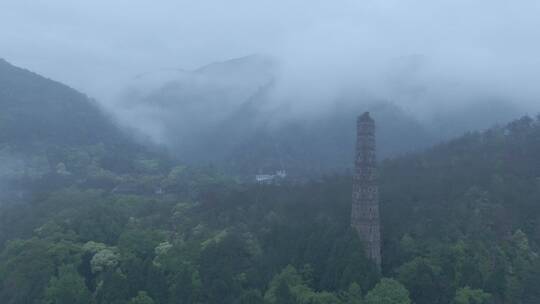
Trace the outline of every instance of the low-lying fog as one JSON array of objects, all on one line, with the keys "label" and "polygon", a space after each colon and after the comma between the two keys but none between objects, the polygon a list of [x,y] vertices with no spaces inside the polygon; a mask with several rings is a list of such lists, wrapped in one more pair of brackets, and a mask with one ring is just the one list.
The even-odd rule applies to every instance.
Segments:
[{"label": "low-lying fog", "polygon": [[[278,1],[160,1],[156,3],[99,0],[83,3],[61,0],[32,2],[9,0],[0,5],[1,56],[14,63],[68,84],[96,98],[126,124],[150,136],[157,142],[169,145],[189,154],[197,153],[197,144],[217,149],[232,142],[241,142],[249,131],[281,128],[284,124],[299,123],[309,132],[316,132],[309,124],[332,124],[342,113],[353,114],[369,108],[377,113],[377,106],[392,107],[404,117],[421,125],[431,138],[450,137],[470,129],[482,128],[527,114],[533,115],[539,110],[540,80],[540,2],[529,0],[512,3],[503,0],[459,1],[398,0],[376,1]],[[220,129],[226,129],[227,141],[216,146],[192,142],[216,133]]]}]

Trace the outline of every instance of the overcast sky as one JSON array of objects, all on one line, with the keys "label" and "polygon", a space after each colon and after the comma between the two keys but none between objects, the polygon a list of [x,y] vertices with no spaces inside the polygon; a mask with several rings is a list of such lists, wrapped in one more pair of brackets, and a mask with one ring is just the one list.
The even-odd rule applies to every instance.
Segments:
[{"label": "overcast sky", "polygon": [[[327,1],[309,0],[100,0],[85,1],[63,0],[0,0],[0,56],[15,64],[68,84],[90,95],[105,99],[110,90],[138,73],[172,67],[193,68],[207,63],[257,53],[273,55],[284,63],[283,78],[290,90],[308,90],[313,87],[326,88],[316,94],[328,94],[338,86],[362,84],[385,98],[410,99],[415,97],[385,96],[389,69],[396,70],[393,77],[414,85],[428,85],[432,100],[436,94],[460,98],[464,95],[487,91],[531,105],[540,99],[540,0],[451,0],[356,0]],[[403,67],[400,76],[399,59],[410,55],[419,63],[420,71]]]}]

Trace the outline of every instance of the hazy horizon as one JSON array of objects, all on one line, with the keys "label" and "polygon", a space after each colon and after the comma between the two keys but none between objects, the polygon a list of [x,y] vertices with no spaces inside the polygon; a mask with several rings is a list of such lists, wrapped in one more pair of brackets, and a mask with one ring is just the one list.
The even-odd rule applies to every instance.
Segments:
[{"label": "hazy horizon", "polygon": [[195,69],[206,64],[254,54],[262,54],[276,59],[280,66],[277,76],[280,99],[293,100],[301,110],[330,103],[348,89],[360,90],[376,99],[384,99],[414,111],[433,111],[487,99],[506,100],[533,112],[538,110],[537,101],[540,91],[536,83],[540,75],[540,19],[536,18],[540,10],[540,3],[533,1],[508,4],[504,1],[446,1],[435,3],[425,0],[366,2],[344,1],[338,6],[329,1],[257,2],[242,0],[224,3],[213,1],[162,1],[150,4],[139,1],[95,1],[80,4],[65,0],[47,1],[7,1],[0,4],[0,56],[12,63],[65,83],[105,103],[114,99],[136,75],[171,68]]}]

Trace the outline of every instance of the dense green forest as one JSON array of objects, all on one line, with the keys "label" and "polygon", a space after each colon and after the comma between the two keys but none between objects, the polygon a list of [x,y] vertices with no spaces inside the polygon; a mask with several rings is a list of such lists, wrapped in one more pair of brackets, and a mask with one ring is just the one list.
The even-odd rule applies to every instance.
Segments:
[{"label": "dense green forest", "polygon": [[[0,302],[8,304],[44,303],[139,304],[199,303],[278,304],[298,303],[435,304],[540,303],[540,260],[538,253],[540,238],[540,119],[525,117],[507,125],[468,134],[422,152],[382,161],[380,165],[381,211],[383,239],[383,263],[381,271],[364,256],[361,242],[349,227],[352,181],[348,175],[333,175],[305,182],[290,180],[277,185],[246,184],[212,167],[195,167],[179,164],[161,152],[145,148],[126,136],[87,98],[61,85],[32,88],[46,79],[24,84],[0,81],[0,102],[4,110],[0,115],[1,152],[0,199]],[[54,110],[48,101],[69,104],[80,117],[73,119]],[[59,120],[55,124],[33,125],[32,120]],[[43,91],[53,90],[49,98]],[[19,125],[35,128],[27,131]]]},{"label": "dense green forest", "polygon": [[[305,184],[260,185],[240,184],[209,169],[193,169],[177,166],[166,173],[138,174],[140,187],[151,189],[156,183],[163,187],[163,192],[118,193],[108,187],[82,186],[66,178],[65,185],[50,193],[36,193],[29,201],[3,205],[1,214],[2,250],[0,257],[1,296],[8,303],[140,303],[285,303],[409,303],[408,298],[417,303],[538,303],[540,296],[537,285],[540,280],[540,262],[536,253],[540,234],[538,159],[540,147],[540,123],[524,118],[505,127],[468,135],[418,155],[400,158],[382,163],[381,170],[383,234],[384,238],[382,275],[363,257],[361,245],[348,226],[351,180],[348,176],[333,176]],[[386,302],[389,296],[401,299]]]}]

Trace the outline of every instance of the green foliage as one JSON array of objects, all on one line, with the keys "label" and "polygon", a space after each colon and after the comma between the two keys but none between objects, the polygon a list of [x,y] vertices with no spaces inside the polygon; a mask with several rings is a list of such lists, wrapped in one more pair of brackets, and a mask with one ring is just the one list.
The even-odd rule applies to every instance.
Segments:
[{"label": "green foliage", "polygon": [[72,265],[66,265],[60,267],[58,271],[58,276],[53,277],[50,281],[45,293],[45,301],[49,304],[90,304],[94,302],[91,294],[85,284],[84,278],[80,276]]},{"label": "green foliage", "polygon": [[456,295],[454,299],[454,304],[483,304],[487,303],[491,299],[491,295],[479,289],[472,289],[469,287],[464,287],[457,290]]},{"label": "green foliage", "polygon": [[79,247],[69,242],[52,242],[35,238],[25,240],[18,240],[9,242],[0,255],[0,298],[7,303],[30,303],[38,299],[42,299],[44,295],[44,291],[50,280],[55,274],[57,267],[66,264],[79,264],[81,251]]},{"label": "green foliage", "polygon": [[264,297],[267,302],[279,304],[284,303],[310,303],[319,304],[342,303],[337,296],[328,292],[315,292],[307,284],[305,280],[302,276],[293,266],[290,265],[282,270],[282,272],[274,277],[271,282],[267,292]]},{"label": "green foliage", "polygon": [[114,249],[105,248],[95,253],[92,258],[90,264],[91,262],[92,272],[97,273],[113,269],[118,265],[119,260],[119,256],[114,251]]},{"label": "green foliage", "polygon": [[127,278],[124,274],[117,270],[111,270],[106,272],[101,275],[101,280],[98,285],[96,291],[95,299],[98,304],[117,304],[124,303],[128,300],[129,296],[129,283]]},{"label": "green foliage", "polygon": [[213,240],[203,248],[201,252],[199,269],[200,273],[201,282],[204,287],[202,291],[204,298],[213,303],[220,301],[222,303],[232,303],[239,298],[242,290],[241,286],[244,280],[244,273],[249,264],[251,256],[247,249],[245,241],[239,236],[235,234],[228,234],[217,239]]},{"label": "green foliage", "polygon": [[270,303],[279,303],[284,300],[293,301],[293,295],[291,292],[290,287],[304,286],[304,282],[301,276],[293,266],[289,265],[282,270],[279,274],[274,277],[270,283],[268,290],[265,295],[265,300]]},{"label": "green foliage", "polygon": [[437,266],[432,264],[432,262],[424,258],[415,258],[415,259],[403,265],[397,269],[399,281],[412,291],[411,298],[418,304],[438,303],[440,298],[444,295],[441,274],[442,270]]},{"label": "green foliage", "polygon": [[147,293],[143,291],[139,292],[138,292],[137,296],[131,299],[128,303],[129,304],[155,304],[154,300],[150,297],[149,297]]},{"label": "green foliage", "polygon": [[18,169],[11,172],[24,181],[18,186],[33,193],[10,204],[0,204],[0,298],[5,304],[89,301],[93,304],[126,304],[134,301],[165,304],[186,303],[306,303],[413,303],[420,304],[504,303],[539,304],[540,260],[537,252],[540,239],[540,191],[537,173],[530,166],[540,165],[540,124],[523,120],[502,129],[494,129],[482,134],[471,134],[423,153],[381,163],[381,208],[383,235],[383,256],[382,275],[394,278],[380,280],[381,272],[365,257],[363,245],[355,232],[349,228],[351,180],[348,176],[336,176],[298,184],[266,185],[241,184],[213,169],[182,166],[162,168],[163,162],[146,155],[135,156],[132,170],[125,174],[103,166],[110,152],[108,145],[61,147],[36,158],[30,176]]},{"label": "green foliage", "polygon": [[119,247],[131,254],[134,254],[142,258],[142,259],[153,258],[156,252],[156,248],[164,241],[165,235],[159,231],[155,230],[151,230],[143,229],[136,227],[132,227],[125,230],[120,236],[118,242]]},{"label": "green foliage", "polygon": [[239,304],[264,304],[264,299],[259,290],[250,290],[244,291],[239,301]]},{"label": "green foliage", "polygon": [[373,289],[369,291],[365,298],[365,304],[410,304],[409,293],[405,287],[397,281],[392,279],[383,278]]},{"label": "green foliage", "polygon": [[344,299],[344,304],[361,304],[363,303],[363,299],[361,287],[356,283],[354,281],[349,287],[347,291],[344,296],[345,300]]},{"label": "green foliage", "polygon": [[280,280],[277,287],[274,292],[274,294],[275,299],[272,303],[294,304],[297,302],[294,295],[292,293],[286,281],[282,280]]}]

